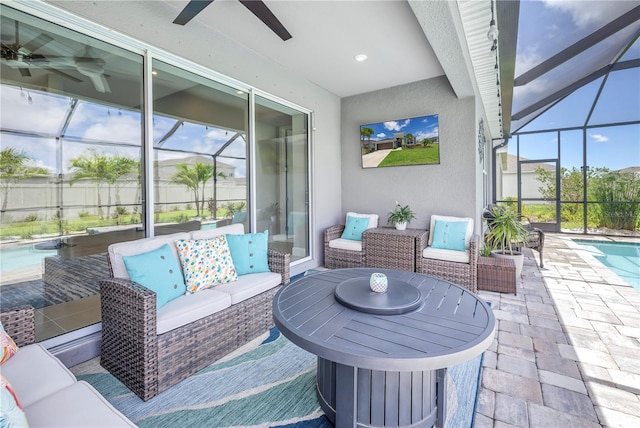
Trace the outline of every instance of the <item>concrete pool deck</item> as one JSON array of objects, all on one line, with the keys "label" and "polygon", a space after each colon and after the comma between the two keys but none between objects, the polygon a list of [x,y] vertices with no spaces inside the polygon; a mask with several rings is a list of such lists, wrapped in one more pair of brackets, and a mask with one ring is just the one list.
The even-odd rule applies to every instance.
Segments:
[{"label": "concrete pool deck", "polygon": [[[640,292],[625,283],[616,275],[592,257],[586,257],[573,238],[603,240],[602,236],[587,237],[583,235],[545,234],[545,268],[540,270],[536,254],[527,249],[522,278],[518,282],[518,295],[480,291],[480,296],[491,302],[498,322],[496,339],[484,356],[482,380],[475,422],[475,427],[633,427],[640,426]],[[605,237],[613,241],[640,242],[639,238]]]}]

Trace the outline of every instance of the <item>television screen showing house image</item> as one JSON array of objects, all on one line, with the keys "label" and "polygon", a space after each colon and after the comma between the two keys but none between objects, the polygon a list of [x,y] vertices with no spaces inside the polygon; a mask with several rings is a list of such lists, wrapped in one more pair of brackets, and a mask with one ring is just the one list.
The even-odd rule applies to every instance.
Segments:
[{"label": "television screen showing house image", "polygon": [[395,120],[363,125],[360,126],[360,146],[362,157],[362,168],[369,168],[395,166],[435,164],[440,164],[439,147],[439,133],[438,114]]}]

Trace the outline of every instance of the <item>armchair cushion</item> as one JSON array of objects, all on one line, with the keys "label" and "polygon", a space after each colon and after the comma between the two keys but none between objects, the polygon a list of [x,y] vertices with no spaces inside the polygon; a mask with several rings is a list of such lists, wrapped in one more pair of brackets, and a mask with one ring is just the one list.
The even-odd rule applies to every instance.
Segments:
[{"label": "armchair cushion", "polygon": [[473,235],[474,227],[473,219],[466,217],[458,217],[448,216],[432,215],[430,221],[430,232],[429,237],[428,246],[432,246],[434,239],[436,225],[436,221],[449,222],[467,222],[467,227],[465,233],[464,241],[465,245],[465,249],[468,250],[470,245],[471,239]]},{"label": "armchair cushion", "polygon": [[464,221],[445,221],[436,219],[433,234],[432,248],[451,250],[465,251],[466,247],[465,242],[466,232],[468,228],[468,222]]},{"label": "armchair cushion", "polygon": [[130,256],[124,256],[123,259],[128,273],[131,280],[148,288],[156,293],[156,307],[159,308],[168,302],[186,293],[186,287],[179,262],[171,250],[169,244],[165,243],[162,247],[148,252]]},{"label": "armchair cushion", "polygon": [[360,241],[362,240],[362,233],[369,228],[370,218],[362,217],[351,216],[347,216],[346,224],[341,239]]},{"label": "armchair cushion", "polygon": [[367,227],[367,229],[374,228],[378,227],[379,216],[376,214],[362,214],[354,212],[347,212],[346,216],[348,220],[349,217],[362,218],[367,218],[369,219],[369,223]]},{"label": "armchair cushion", "polygon": [[362,241],[358,241],[347,239],[340,238],[331,240],[328,244],[330,248],[354,251],[358,251],[358,252],[362,251]]},{"label": "armchair cushion", "polygon": [[441,249],[433,247],[428,247],[423,250],[422,256],[425,258],[446,261],[462,263],[469,263],[470,257],[470,251],[464,251],[445,249]]}]

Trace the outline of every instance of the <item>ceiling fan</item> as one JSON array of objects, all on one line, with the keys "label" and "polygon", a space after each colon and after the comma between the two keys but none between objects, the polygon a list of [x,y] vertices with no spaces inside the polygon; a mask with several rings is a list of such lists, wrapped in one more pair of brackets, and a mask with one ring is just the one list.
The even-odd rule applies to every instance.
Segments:
[{"label": "ceiling fan", "polygon": [[106,78],[109,76],[104,73],[105,60],[95,55],[90,47],[86,46],[84,52],[73,57],[45,56],[35,52],[48,43],[54,40],[51,36],[43,33],[22,46],[19,41],[19,35],[18,22],[16,22],[16,42],[12,44],[2,44],[0,57],[8,66],[18,69],[21,75],[26,78],[32,76],[30,69],[35,68],[42,69],[75,82],[82,82],[82,80],[59,69],[72,69],[89,78],[97,91],[103,93],[112,92]]},{"label": "ceiling fan", "polygon": [[[284,41],[291,39],[291,35],[284,26],[266,5],[262,0],[240,0],[239,1]],[[179,25],[185,25],[206,7],[215,0],[191,0],[174,21],[172,22]]]}]

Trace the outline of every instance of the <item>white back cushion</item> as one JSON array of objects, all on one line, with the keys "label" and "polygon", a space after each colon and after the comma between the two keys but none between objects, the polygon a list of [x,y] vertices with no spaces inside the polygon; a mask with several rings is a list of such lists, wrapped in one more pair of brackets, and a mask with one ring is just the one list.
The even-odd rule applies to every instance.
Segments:
[{"label": "white back cushion", "polygon": [[471,238],[473,236],[474,226],[474,222],[472,218],[464,217],[443,216],[437,215],[432,215],[430,221],[430,226],[429,235],[428,246],[432,245],[435,227],[435,222],[436,220],[452,222],[468,222],[465,237],[465,248],[469,250]]},{"label": "white back cushion", "polygon": [[235,223],[229,225],[218,228],[200,230],[192,231],[190,239],[196,240],[203,239],[210,239],[219,236],[227,234],[244,234],[244,227],[243,223]]},{"label": "white back cushion", "polygon": [[376,228],[378,227],[378,223],[379,217],[377,214],[363,214],[352,212],[347,212],[346,216],[348,217],[350,216],[354,217],[369,218],[369,223],[367,229]]},{"label": "white back cushion", "polygon": [[175,241],[181,239],[190,239],[190,234],[184,232],[167,235],[161,235],[156,237],[139,239],[138,240],[122,242],[111,244],[108,248],[108,254],[110,259],[114,277],[130,279],[123,260],[123,256],[129,256],[148,252],[159,248],[168,242],[171,251],[179,262],[177,250],[175,245]]}]

